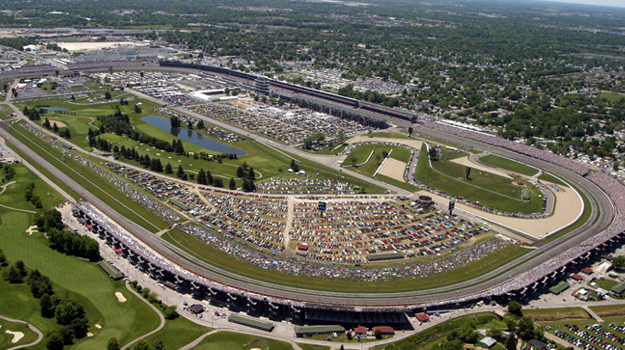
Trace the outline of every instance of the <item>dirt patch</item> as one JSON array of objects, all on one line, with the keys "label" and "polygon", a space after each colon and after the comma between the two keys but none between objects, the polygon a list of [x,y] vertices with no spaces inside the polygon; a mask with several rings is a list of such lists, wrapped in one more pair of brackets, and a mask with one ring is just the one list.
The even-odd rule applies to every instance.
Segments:
[{"label": "dirt patch", "polygon": [[[63,122],[56,120],[54,120],[50,119],[49,121],[51,126],[53,126],[56,122],[57,127],[61,128],[62,127],[68,127],[66,126],[68,125]],[[43,122],[42,120],[42,125],[44,121],[45,123],[45,118]]]},{"label": "dirt patch", "polygon": [[386,159],[378,174],[384,175],[399,181],[404,182],[404,176],[407,164],[398,160],[391,158]]}]

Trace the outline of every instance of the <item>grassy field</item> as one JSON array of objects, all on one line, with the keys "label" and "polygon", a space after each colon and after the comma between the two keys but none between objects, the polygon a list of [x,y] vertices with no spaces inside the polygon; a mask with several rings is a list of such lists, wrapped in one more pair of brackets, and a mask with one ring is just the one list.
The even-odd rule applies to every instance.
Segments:
[{"label": "grassy field", "polygon": [[50,148],[48,143],[30,133],[24,129],[18,126],[14,126],[7,131],[49,162],[92,193],[97,195],[110,206],[119,208],[120,205],[126,208],[125,215],[138,224],[155,233],[169,225],[159,219],[146,209],[140,206],[118,191],[110,191],[111,185],[102,178],[97,175],[90,169],[79,164],[69,157],[63,163],[63,157],[60,151]]},{"label": "grassy field", "polygon": [[[33,214],[0,208],[0,244],[9,261],[23,260],[28,268],[37,269],[50,278],[58,295],[71,297],[79,301],[85,308],[93,337],[78,340],[72,349],[86,349],[103,348],[110,337],[117,337],[123,344],[155,328],[159,321],[155,313],[146,305],[126,289],[122,281],[113,282],[96,264],[54,251],[48,247],[47,239],[40,232],[29,236],[24,230],[33,223]],[[12,285],[3,280],[0,283],[0,314],[29,322],[39,329],[45,334],[60,327],[51,319],[41,318],[38,302],[33,299],[26,284]],[[23,199],[13,195],[13,206],[20,207],[26,206]],[[113,294],[120,291],[128,300],[124,303],[119,303]],[[18,182],[14,187],[24,189],[23,182]],[[94,328],[95,323],[102,325],[102,329]],[[44,191],[53,192],[50,188],[43,188]],[[57,193],[49,198],[59,198]]]},{"label": "grassy field", "polygon": [[[523,187],[512,183],[520,179],[512,179],[475,169],[472,169],[469,179],[465,178],[465,166],[445,160],[442,158],[432,162],[430,167],[428,154],[424,144],[421,151],[416,173],[416,180],[428,186],[445,192],[454,196],[460,196],[467,200],[474,202],[479,201],[480,204],[490,208],[511,212],[533,213],[540,212],[542,205],[542,199],[538,197],[541,193],[539,189],[527,182]],[[530,190],[531,202],[522,201],[522,194],[524,187]]]},{"label": "grassy field", "polygon": [[614,93],[610,92],[602,92],[600,95],[600,97],[607,99],[610,103],[611,102],[617,101],[623,98],[625,98],[625,94]]},{"label": "grassy field", "polygon": [[538,171],[537,169],[515,161],[495,155],[490,154],[479,158],[480,162],[503,169],[508,170],[514,172],[518,174],[529,176],[534,176]]},{"label": "grassy field", "polygon": [[[33,196],[37,196],[41,199],[42,207],[48,209],[65,200],[55,191],[51,191],[46,183],[34,174],[23,165],[19,164],[13,164],[11,165],[4,165],[4,168],[9,167],[15,169],[15,177],[12,181],[16,182],[7,186],[5,190],[0,196],[0,204],[14,208],[34,211],[38,209],[30,202],[26,202],[24,196],[24,190],[27,184],[34,183],[35,187],[33,191]],[[5,168],[0,173],[4,180]],[[6,184],[3,180],[2,185]]]},{"label": "grassy field", "polygon": [[480,260],[447,272],[417,279],[404,279],[395,281],[375,282],[354,282],[316,278],[312,278],[283,274],[266,270],[236,259],[230,255],[213,248],[197,239],[177,230],[173,230],[161,236],[166,240],[193,254],[202,260],[220,268],[233,272],[239,275],[289,286],[304,287],[317,290],[340,291],[358,293],[372,293],[426,289],[435,286],[442,286],[463,281],[469,281],[475,277],[492,270],[505,263],[515,259],[529,251],[515,245],[511,245]]},{"label": "grassy field", "polygon": [[166,320],[164,328],[155,334],[148,337],[144,340],[151,344],[157,340],[161,340],[167,349],[178,349],[192,342],[203,334],[212,330],[213,329],[201,326],[190,321],[183,317],[179,317],[173,320]]},{"label": "grassy field", "polygon": [[579,307],[573,307],[569,308],[545,309],[523,309],[523,315],[531,317],[535,322],[551,321],[577,319],[583,320],[584,319],[591,319],[587,312],[583,309]]},{"label": "grassy field", "polygon": [[[225,160],[221,163],[194,158],[194,156],[177,155],[173,152],[169,153],[144,145],[136,141],[117,135],[107,133],[101,136],[119,147],[134,148],[142,155],[149,155],[151,159],[160,159],[164,167],[168,162],[175,168],[180,164],[188,173],[196,173],[201,169],[210,170],[213,176],[220,176],[227,180],[234,178],[237,182],[237,186],[242,186],[242,179],[238,179],[236,175],[237,168],[245,162],[256,170],[258,182],[280,174],[285,174],[289,168],[292,160],[290,157],[251,139],[226,145],[246,151],[246,155],[238,157],[238,159]],[[96,129],[88,123],[97,116],[113,113],[118,103],[106,103],[87,105],[77,105],[68,103],[62,100],[50,100],[50,101],[20,104],[18,108],[22,109],[26,106],[31,108],[43,105],[67,109],[78,115],[74,116],[60,113],[49,112],[44,116],[50,119],[61,121],[69,125],[71,136],[70,142],[74,143],[79,147],[90,150],[86,139],[89,127]],[[171,141],[176,138],[168,132],[143,121],[141,117],[147,115],[161,115],[153,111],[161,106],[147,100],[134,100],[129,105],[119,106],[122,112],[128,114],[132,124],[137,130],[163,140]],[[309,176],[321,179],[334,178],[349,182],[356,186],[366,187],[369,193],[381,193],[385,190],[354,177],[339,173],[332,169],[315,164],[301,158],[294,157],[300,161],[299,168],[306,171]],[[207,154],[215,154],[219,153],[195,145],[186,141],[182,141],[185,151],[197,154],[203,152]],[[142,102],[142,113],[136,113],[133,106],[138,102]],[[204,132],[198,132],[205,137],[221,143],[221,141]],[[139,165],[134,161],[130,161],[120,156],[119,160],[134,165]],[[184,128],[180,132],[186,132]]]},{"label": "grassy field", "polygon": [[254,348],[260,348],[264,349],[266,347],[261,343],[256,343],[246,346],[245,345],[256,339],[266,342],[271,350],[290,350],[294,348],[288,343],[271,339],[259,337],[259,336],[228,332],[218,332],[207,337],[194,348],[194,350],[212,350],[216,349],[223,350],[248,350]]},{"label": "grassy field", "polygon": [[552,182],[552,183],[564,186],[568,186],[566,183],[558,178],[548,173],[544,173],[540,175],[537,178],[543,181]]},{"label": "grassy field", "polygon": [[[374,153],[366,164],[359,166],[352,166],[348,169],[369,176],[373,176],[376,171],[384,160],[383,153],[390,153],[389,157],[400,161],[406,163],[409,161],[411,154],[409,150],[403,147],[384,145],[361,145],[352,150],[345,160],[342,166],[360,164],[365,162],[373,150]],[[394,180],[392,184],[398,186],[402,181]],[[408,185],[408,190],[415,187]],[[387,182],[383,179],[380,180]]]}]

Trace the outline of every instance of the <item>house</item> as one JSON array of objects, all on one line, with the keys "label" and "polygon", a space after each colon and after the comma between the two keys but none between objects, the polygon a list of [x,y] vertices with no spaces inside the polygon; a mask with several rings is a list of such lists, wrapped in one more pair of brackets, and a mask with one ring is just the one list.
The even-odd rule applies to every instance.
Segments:
[{"label": "house", "polygon": [[361,326],[354,328],[354,333],[357,335],[365,335],[367,334],[367,330],[366,327]]},{"label": "house", "polygon": [[494,346],[497,342],[494,338],[490,337],[485,337],[480,340],[480,345],[486,347],[486,348],[490,348]]},{"label": "house", "polygon": [[378,327],[373,327],[372,330],[374,333],[378,331],[376,330],[380,330],[381,334],[386,335],[394,335],[394,330],[392,327],[388,326],[376,326]]},{"label": "house", "polygon": [[587,267],[587,268],[582,269],[581,271],[586,274],[588,275],[592,274],[593,270],[592,269]]},{"label": "house", "polygon": [[584,279],[584,277],[578,274],[572,274],[571,277],[572,278],[578,281],[580,281]]},{"label": "house", "polygon": [[427,314],[428,313],[420,313],[415,315],[417,319],[421,322],[427,322],[431,319],[430,318]]}]

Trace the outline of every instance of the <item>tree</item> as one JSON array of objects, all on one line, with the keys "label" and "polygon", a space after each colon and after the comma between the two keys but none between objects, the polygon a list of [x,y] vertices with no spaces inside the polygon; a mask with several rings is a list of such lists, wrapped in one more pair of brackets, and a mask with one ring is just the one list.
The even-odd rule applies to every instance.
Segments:
[{"label": "tree", "polygon": [[56,296],[48,294],[44,294],[41,298],[39,303],[41,308],[41,313],[42,317],[49,318],[53,317],[54,315],[57,304],[58,299]]},{"label": "tree", "polygon": [[214,180],[210,171],[207,171],[206,174],[206,181],[209,185],[213,185],[214,181]]},{"label": "tree", "polygon": [[207,184],[206,174],[203,169],[199,169],[201,170],[198,172],[197,180],[197,183],[200,184],[207,185],[208,183]]},{"label": "tree", "polygon": [[165,173],[168,174],[172,174],[173,172],[173,171],[172,167],[170,163],[167,163],[165,167]]},{"label": "tree", "polygon": [[166,350],[166,348],[164,344],[161,340],[156,340],[152,345],[152,350]]},{"label": "tree", "polygon": [[236,190],[237,186],[236,188],[236,182],[233,177],[232,179],[231,177],[229,184],[230,191],[231,190]]},{"label": "tree", "polygon": [[177,177],[182,178],[185,173],[183,168],[182,165],[179,165],[177,173]]},{"label": "tree", "polygon": [[62,325],[66,325],[71,323],[75,319],[84,317],[85,312],[83,306],[76,301],[72,299],[65,299],[58,304],[55,311],[55,315],[57,322]]},{"label": "tree", "polygon": [[199,122],[198,120],[197,127],[200,131],[201,130],[205,129],[205,125],[203,121],[201,119]]},{"label": "tree", "polygon": [[8,281],[13,284],[18,284],[23,282],[23,277],[20,273],[20,272],[15,266],[11,266],[8,271],[5,271],[3,275],[4,275],[4,279]]},{"label": "tree", "polygon": [[428,153],[430,158],[433,159],[437,157],[438,155],[437,151],[434,147],[430,147],[430,149]]},{"label": "tree", "polygon": [[27,273],[26,269],[25,264],[22,260],[18,260],[15,262],[15,266],[19,272],[22,277],[26,277],[28,273]]},{"label": "tree", "polygon": [[516,334],[511,334],[507,340],[506,341],[506,349],[509,350],[516,350],[517,348],[518,340],[515,335]]},{"label": "tree", "polygon": [[133,350],[150,350],[150,346],[148,342],[144,340],[140,340],[133,348]]},{"label": "tree", "polygon": [[241,166],[240,165],[237,169],[237,177],[239,178],[243,178],[245,173],[243,167]]},{"label": "tree", "polygon": [[534,323],[533,322],[531,318],[527,317],[523,317],[519,322],[519,335],[522,339],[526,340],[530,340],[536,338],[535,329]]},{"label": "tree", "polygon": [[620,167],[620,163],[619,161],[615,161],[613,164],[613,169],[614,171],[618,171]]},{"label": "tree", "polygon": [[57,133],[59,132],[59,128],[56,123],[57,122],[54,122],[52,128],[53,128],[53,132]]},{"label": "tree", "polygon": [[105,98],[106,100],[110,100],[112,97],[110,92],[108,91],[106,91],[105,94]]},{"label": "tree", "polygon": [[346,140],[346,134],[344,130],[339,130],[337,134],[337,142],[341,144],[343,144]]},{"label": "tree", "polygon": [[172,320],[178,317],[179,315],[176,310],[176,307],[174,306],[168,306],[163,312],[164,317],[169,320]]},{"label": "tree", "polygon": [[625,267],[625,256],[617,256],[613,258],[612,262],[614,266],[615,267],[619,269],[624,269]]},{"label": "tree", "polygon": [[519,303],[515,301],[511,301],[508,305],[508,311],[512,314],[521,317],[523,316],[522,311],[522,305]]},{"label": "tree", "polygon": [[382,333],[380,329],[377,329],[375,332],[375,338],[379,340],[380,339],[382,339]]},{"label": "tree", "polygon": [[120,350],[120,346],[118,341],[117,338],[112,337],[112,338],[109,339],[107,343],[106,350]]},{"label": "tree", "polygon": [[292,161],[290,167],[294,172],[298,172],[299,170],[299,168],[294,159],[292,159]]},{"label": "tree", "polygon": [[48,337],[48,339],[46,345],[46,349],[49,350],[63,350],[64,346],[64,343],[62,335],[58,332],[52,332]]},{"label": "tree", "polygon": [[7,260],[5,255],[3,251],[0,248],[0,266],[4,267],[5,266],[7,265]]}]

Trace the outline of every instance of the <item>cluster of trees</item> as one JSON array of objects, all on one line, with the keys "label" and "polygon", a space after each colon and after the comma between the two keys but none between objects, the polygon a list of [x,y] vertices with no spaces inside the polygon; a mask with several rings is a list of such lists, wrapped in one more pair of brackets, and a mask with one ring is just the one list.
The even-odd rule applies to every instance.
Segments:
[{"label": "cluster of trees", "polygon": [[49,130],[52,129],[53,132],[58,133],[59,133],[59,136],[69,139],[71,138],[71,134],[69,128],[60,129],[56,123],[56,122],[51,123],[47,116],[42,124],[42,126]]},{"label": "cluster of trees", "polygon": [[303,148],[309,150],[314,149],[319,147],[323,147],[326,136],[324,133],[320,132],[315,132],[308,136],[303,140]]},{"label": "cluster of trees", "polygon": [[41,115],[46,113],[45,109],[33,108],[29,109],[26,105],[23,109],[22,113],[26,116],[32,121],[36,121],[41,119]]},{"label": "cluster of trees", "polygon": [[113,114],[98,116],[97,115],[96,119],[99,123],[100,127],[100,133],[111,132],[118,135],[129,135],[133,129],[128,114],[123,114],[120,110],[118,105],[116,112]]},{"label": "cluster of trees", "polygon": [[382,104],[389,107],[395,107],[399,106],[399,100],[394,97],[389,97],[382,93],[375,91],[368,90],[364,92],[359,91],[354,89],[354,84],[348,84],[337,91],[341,95],[360,100],[368,101],[369,102]]},{"label": "cluster of trees", "polygon": [[3,271],[3,278],[10,283],[15,284],[19,284],[24,282],[24,278],[29,274],[26,270],[24,262],[21,260],[16,261],[14,265],[10,265],[6,262],[6,258],[4,256],[4,253],[2,253],[2,257],[4,257],[4,261],[2,263],[3,267],[5,264],[8,268]]},{"label": "cluster of trees", "polygon": [[40,197],[33,194],[35,187],[35,186],[34,182],[30,182],[26,187],[24,194],[25,198],[25,200],[32,203],[35,207],[39,209],[43,208]]},{"label": "cluster of trees", "polygon": [[[146,340],[140,340],[130,349],[135,350],[167,350],[163,342],[159,340],[154,341],[151,346]],[[121,346],[116,338],[110,338],[107,344],[106,350],[120,350]]]},{"label": "cluster of trees", "polygon": [[176,310],[176,306],[169,306],[165,304],[159,299],[157,298],[155,293],[152,293],[149,288],[144,288],[136,281],[132,281],[130,284],[132,288],[133,288],[144,297],[144,298],[157,307],[163,312],[163,315],[166,319],[171,320],[175,319],[179,317],[179,315]]},{"label": "cluster of trees", "polygon": [[66,230],[59,230],[54,228],[48,231],[48,238],[51,248],[63,253],[89,259],[93,261],[99,259],[99,245],[97,241],[89,237],[81,235],[75,232]]},{"label": "cluster of trees", "polygon": [[176,128],[176,129],[181,127],[181,121],[177,116],[173,116],[171,117],[170,118],[170,124],[171,128]]},{"label": "cluster of trees", "polygon": [[237,177],[246,179],[255,180],[255,173],[253,167],[251,167],[244,161],[242,165],[237,168]]},{"label": "cluster of trees", "polygon": [[205,172],[203,168],[198,172],[197,178],[197,182],[198,184],[207,185],[212,185],[214,184],[214,180],[210,171]]},{"label": "cluster of trees", "polygon": [[62,230],[64,226],[62,221],[62,217],[60,212],[55,209],[50,209],[37,213],[35,216],[34,223],[38,228],[39,232],[48,232],[53,229]]},{"label": "cluster of trees", "polygon": [[8,165],[3,165],[1,162],[0,165],[0,170],[4,170],[4,176],[3,181],[6,182],[13,180],[15,176],[15,170],[12,166]]}]

